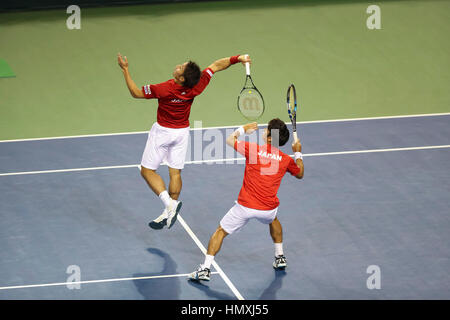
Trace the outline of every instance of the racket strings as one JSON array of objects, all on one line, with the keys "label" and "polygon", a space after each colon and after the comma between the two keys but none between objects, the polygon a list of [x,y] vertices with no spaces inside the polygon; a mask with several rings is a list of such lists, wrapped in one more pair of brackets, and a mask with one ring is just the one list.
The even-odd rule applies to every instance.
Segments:
[{"label": "racket strings", "polygon": [[291,117],[292,115],[292,117],[296,115],[296,111],[295,96],[294,92],[291,87],[289,90],[287,105],[288,107],[288,112]]},{"label": "racket strings", "polygon": [[264,112],[264,100],[262,95],[256,87],[250,75],[247,74],[243,89],[241,91],[238,97],[238,109],[244,117],[249,120],[254,121],[260,118]]}]

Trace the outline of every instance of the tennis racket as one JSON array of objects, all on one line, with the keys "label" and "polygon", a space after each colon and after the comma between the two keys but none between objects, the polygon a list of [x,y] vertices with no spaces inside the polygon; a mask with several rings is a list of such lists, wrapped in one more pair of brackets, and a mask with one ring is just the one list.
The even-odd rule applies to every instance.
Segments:
[{"label": "tennis racket", "polygon": [[239,95],[237,101],[238,110],[240,111],[243,116],[249,120],[256,120],[260,118],[264,112],[265,107],[264,104],[264,100],[261,94],[254,84],[250,74],[250,67],[249,62],[245,63],[246,71],[246,78],[244,86]]},{"label": "tennis racket", "polygon": [[293,132],[294,142],[298,141],[296,126],[297,101],[297,98],[295,86],[292,84],[288,87],[287,94],[287,106],[288,114],[292,124]]}]

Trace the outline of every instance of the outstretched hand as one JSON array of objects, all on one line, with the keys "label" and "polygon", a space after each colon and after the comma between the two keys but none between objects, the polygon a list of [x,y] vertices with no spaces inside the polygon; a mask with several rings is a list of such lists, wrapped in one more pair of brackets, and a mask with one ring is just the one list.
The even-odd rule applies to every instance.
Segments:
[{"label": "outstretched hand", "polygon": [[128,68],[128,61],[126,56],[122,57],[122,56],[119,52],[118,54],[118,63],[121,68],[122,70],[123,68],[123,70]]}]

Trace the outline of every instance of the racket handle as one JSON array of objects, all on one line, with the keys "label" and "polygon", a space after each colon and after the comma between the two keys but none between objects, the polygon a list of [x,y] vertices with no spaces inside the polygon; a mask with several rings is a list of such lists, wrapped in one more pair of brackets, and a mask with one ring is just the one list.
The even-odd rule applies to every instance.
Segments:
[{"label": "racket handle", "polygon": [[[245,64],[246,70],[246,75],[250,75],[250,65],[247,61]],[[245,56],[247,59],[248,55],[248,54],[246,54]]]},{"label": "racket handle", "polygon": [[297,132],[295,131],[293,132],[294,142],[297,142],[298,140]]}]

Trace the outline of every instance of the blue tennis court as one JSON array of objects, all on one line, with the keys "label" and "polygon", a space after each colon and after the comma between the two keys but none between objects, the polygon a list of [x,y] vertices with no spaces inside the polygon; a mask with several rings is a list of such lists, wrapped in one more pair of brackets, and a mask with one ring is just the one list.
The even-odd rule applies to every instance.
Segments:
[{"label": "blue tennis court", "polygon": [[[204,249],[222,217],[234,203],[242,183],[244,165],[241,157],[225,144],[226,133],[236,128],[192,129],[189,156],[182,174],[183,180],[181,219],[169,230],[152,230],[146,225],[163,211],[162,203],[150,190],[140,175],[139,166],[147,135],[144,131],[136,133],[5,141],[0,143],[0,299],[227,299],[448,299],[450,295],[450,158],[450,114],[427,115],[298,123],[297,127],[303,144],[305,176],[301,181],[286,175],[279,190],[279,219],[283,226],[285,253],[289,264],[285,272],[272,269],[273,245],[267,226],[252,221],[240,232],[226,238],[209,283],[188,282],[186,276],[204,260]],[[374,265],[380,268],[381,288],[369,290],[367,268]],[[79,281],[69,282],[71,266],[79,267]],[[167,167],[161,166],[158,172],[168,181]],[[281,149],[291,155],[289,144]],[[258,139],[256,134],[245,139]]]}]

